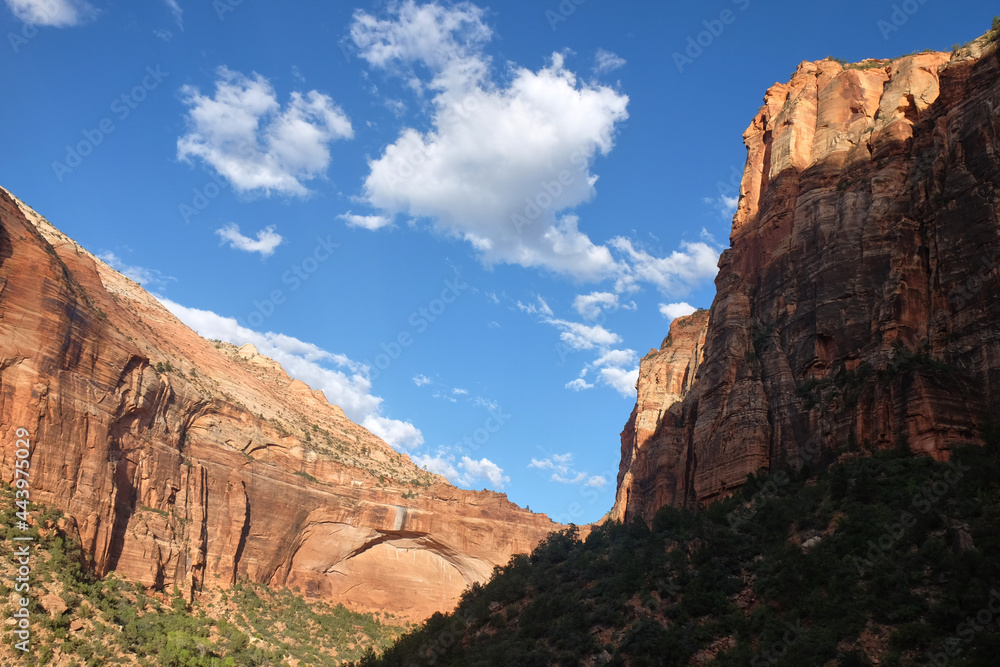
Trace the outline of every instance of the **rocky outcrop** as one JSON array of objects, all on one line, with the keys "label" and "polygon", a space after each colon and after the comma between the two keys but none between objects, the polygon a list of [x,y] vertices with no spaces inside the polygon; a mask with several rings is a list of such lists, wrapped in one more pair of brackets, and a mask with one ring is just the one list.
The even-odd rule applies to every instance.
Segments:
[{"label": "rocky outcrop", "polygon": [[[650,519],[661,504],[695,505],[727,493],[757,470],[820,464],[844,449],[874,450],[902,445],[942,460],[956,443],[979,441],[978,425],[999,413],[1000,401],[1000,288],[996,261],[1000,253],[1000,70],[996,44],[982,39],[953,54],[928,53],[845,66],[829,60],[801,63],[789,83],[773,85],[744,137],[748,155],[729,247],[721,256],[701,367],[682,404],[665,411],[656,432],[673,429],[656,462],[624,463],[614,515]],[[646,399],[640,378],[640,404]]]},{"label": "rocky outcrop", "polygon": [[65,528],[78,534],[98,573],[113,571],[157,589],[177,584],[191,594],[205,586],[228,586],[241,577],[366,610],[379,610],[414,619],[451,608],[464,587],[486,578],[513,554],[529,551],[558,525],[512,504],[501,494],[460,490],[418,467],[328,403],[322,393],[288,377],[279,365],[247,345],[241,348],[200,338],[138,286],[72,242],[32,210],[0,188],[0,473],[6,482],[14,479],[16,428],[30,433],[31,498],[66,511]]},{"label": "rocky outcrop", "polygon": [[[682,400],[693,384],[703,355],[709,316],[708,310],[700,310],[691,315],[675,318],[659,350],[651,350],[640,362],[640,370],[637,382],[637,403],[621,435],[621,461],[617,483],[618,495],[610,519],[625,520],[625,507],[649,507],[653,513],[676,495],[678,486],[684,483],[683,470],[677,470],[670,464],[679,457],[683,443]],[[650,513],[639,510],[640,515]]]}]

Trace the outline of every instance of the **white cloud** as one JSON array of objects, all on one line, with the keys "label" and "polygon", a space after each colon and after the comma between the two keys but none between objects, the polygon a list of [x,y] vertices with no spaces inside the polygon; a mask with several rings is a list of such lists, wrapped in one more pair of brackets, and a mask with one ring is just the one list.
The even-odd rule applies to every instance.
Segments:
[{"label": "white cloud", "polygon": [[435,74],[428,87],[441,91],[470,86],[480,80],[486,75],[488,61],[481,53],[481,46],[490,40],[493,31],[483,22],[484,10],[468,2],[459,3],[447,8],[435,2],[419,6],[411,0],[390,5],[390,13],[396,14],[392,19],[380,20],[360,10],[356,10],[350,31],[351,37],[361,56],[373,66],[393,71],[411,82],[411,86],[420,91],[422,86],[412,69],[412,64],[421,63]]},{"label": "white cloud", "polygon": [[339,215],[338,218],[344,221],[348,226],[366,229],[373,231],[384,227],[390,225],[392,221],[384,216],[372,215],[366,216],[353,214],[349,211],[348,213]]},{"label": "white cloud", "polygon": [[580,391],[593,388],[595,385],[587,383],[583,377],[581,377],[566,383],[565,388],[571,389],[575,391]]},{"label": "white cloud", "polygon": [[659,306],[659,311],[668,321],[672,321],[678,317],[686,316],[693,313],[698,309],[685,302],[679,302],[666,304],[662,302]]},{"label": "white cloud", "polygon": [[164,0],[165,3],[170,10],[178,26],[183,30],[183,10],[178,4],[177,0]]},{"label": "white cloud", "polygon": [[28,24],[40,26],[63,27],[69,27],[81,24],[97,16],[97,10],[90,4],[84,0],[4,0],[16,18]]},{"label": "white cloud", "polygon": [[622,350],[608,350],[591,364],[592,367],[622,367],[632,365],[637,363],[637,355],[635,351],[630,349]]},{"label": "white cloud", "polygon": [[631,370],[626,370],[622,368],[612,367],[601,368],[599,372],[602,380],[617,391],[623,396],[627,398],[634,398],[636,395],[636,384],[638,377],[639,370],[638,366]]},{"label": "white cloud", "polygon": [[604,487],[607,483],[607,480],[602,476],[591,476],[584,485],[586,486],[600,488]]},{"label": "white cloud", "polygon": [[499,466],[488,459],[483,458],[478,461],[463,455],[456,465],[455,456],[440,449],[435,455],[425,454],[411,455],[411,459],[418,465],[430,471],[445,477],[454,484],[470,488],[478,480],[486,480],[497,489],[503,489],[510,479]]},{"label": "white cloud", "polygon": [[641,280],[652,284],[665,294],[682,294],[690,291],[695,284],[715,278],[720,252],[705,242],[682,242],[683,251],[675,251],[669,256],[661,258],[656,257],[644,250],[636,248],[630,240],[623,237],[616,237],[609,244],[624,254],[630,262],[616,282],[616,291],[634,291],[638,289],[637,283]]},{"label": "white cloud", "polygon": [[600,316],[603,311],[613,311],[617,309],[619,305],[619,297],[617,294],[608,292],[593,292],[586,295],[579,295],[575,298],[573,306],[576,311],[583,317],[590,320],[595,319]]},{"label": "white cloud", "polygon": [[157,29],[153,30],[153,34],[160,39],[165,42],[170,42],[174,34],[169,30],[165,29]]},{"label": "white cloud", "polygon": [[570,453],[559,455],[553,455],[541,460],[533,458],[528,467],[552,471],[550,481],[567,484],[577,484],[584,483],[588,486],[600,487],[606,483],[603,477],[591,476],[585,472],[577,471],[573,465],[573,457]]},{"label": "white cloud", "polygon": [[414,384],[419,387],[423,386],[428,385],[433,381],[426,376],[422,375],[418,375],[413,378]]},{"label": "white cloud", "polygon": [[270,256],[278,245],[283,241],[282,237],[274,231],[274,226],[269,226],[257,232],[256,239],[249,238],[240,233],[237,223],[231,223],[215,231],[224,241],[228,241],[230,247],[248,252],[258,252],[264,257]]},{"label": "white cloud", "polygon": [[705,198],[704,202],[714,207],[725,217],[732,217],[735,213],[737,209],[739,200],[739,196],[728,196],[723,194],[715,198]]},{"label": "white cloud", "polygon": [[560,339],[573,350],[587,350],[619,343],[621,339],[619,335],[609,331],[602,326],[598,325],[589,326],[584,324],[556,319],[551,319],[546,322],[563,330]]},{"label": "white cloud", "polygon": [[626,64],[625,59],[610,51],[600,48],[595,55],[595,64],[594,71],[598,74],[604,74],[620,68]]},{"label": "white cloud", "polygon": [[165,289],[169,282],[176,282],[174,277],[164,275],[158,271],[127,264],[113,252],[107,251],[96,256],[123,275],[148,289]]},{"label": "white cloud", "polygon": [[223,66],[218,69],[214,97],[202,95],[197,88],[186,84],[181,90],[183,101],[188,107],[186,134],[177,139],[178,159],[198,158],[224,176],[238,191],[245,192],[258,190],[303,196],[309,192],[301,181],[322,177],[331,160],[328,145],[337,139],[349,139],[354,135],[349,119],[330,97],[313,90],[305,94],[293,92],[287,105],[282,110],[275,91],[267,79],[256,73],[250,78]]},{"label": "white cloud", "polygon": [[465,470],[467,475],[474,479],[477,478],[484,478],[489,480],[496,488],[501,489],[510,481],[509,477],[504,475],[502,468],[491,461],[485,458],[476,461],[467,457],[463,456],[459,466]]},{"label": "white cloud", "polygon": [[538,296],[535,303],[524,304],[519,299],[516,303],[516,307],[521,311],[531,315],[541,315],[546,317],[550,317],[554,314],[543,297]]},{"label": "white cloud", "polygon": [[[166,308],[187,325],[206,338],[217,338],[238,345],[253,343],[260,353],[277,361],[292,378],[299,379],[313,388],[322,390],[330,403],[340,406],[351,420],[365,427],[398,449],[415,448],[423,443],[422,433],[411,423],[387,418],[381,414],[383,398],[372,395],[367,367],[341,354],[332,353],[296,338],[272,332],[262,333],[240,326],[234,318],[220,316],[214,312],[185,307],[163,297],[157,297]],[[335,367],[327,368],[324,363]]]},{"label": "white cloud", "polygon": [[358,11],[350,34],[367,62],[416,82],[417,91],[425,88],[412,68],[419,63],[432,73],[426,88],[434,91],[432,127],[425,133],[408,127],[371,165],[363,190],[368,203],[390,216],[399,213],[431,219],[438,231],[470,242],[486,264],[507,263],[543,268],[584,279],[599,279],[615,273],[616,266],[608,248],[596,245],[579,229],[577,216],[562,213],[593,198],[597,177],[589,171],[596,156],[611,151],[615,126],[626,118],[627,97],[607,87],[579,82],[574,74],[565,68],[562,54],[553,54],[550,65],[535,72],[512,66],[506,88],[488,81],[489,59],[481,52],[492,31],[482,22],[483,10],[465,3],[447,9],[434,2],[419,8],[410,1],[390,7],[391,18],[383,21]]},{"label": "white cloud", "polygon": [[462,388],[453,388],[452,393],[455,395],[468,395],[468,391]]}]

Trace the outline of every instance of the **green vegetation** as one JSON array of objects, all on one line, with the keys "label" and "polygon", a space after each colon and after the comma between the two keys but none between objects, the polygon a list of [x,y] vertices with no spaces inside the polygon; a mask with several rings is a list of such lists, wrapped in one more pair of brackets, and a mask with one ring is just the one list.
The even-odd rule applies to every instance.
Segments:
[{"label": "green vegetation", "polygon": [[157,362],[154,367],[155,372],[160,373],[168,373],[172,372],[176,370],[169,361],[164,362]]},{"label": "green vegetation", "polygon": [[[240,582],[228,591],[203,591],[190,603],[176,590],[155,592],[119,579],[114,573],[100,579],[87,570],[80,546],[57,527],[61,512],[34,505],[30,507],[31,565],[31,586],[29,611],[32,621],[31,652],[25,656],[12,647],[16,640],[9,625],[3,626],[0,664],[70,664],[91,667],[110,665],[142,665],[148,667],[254,667],[260,665],[336,665],[362,658],[370,647],[384,649],[404,630],[372,614],[358,614],[338,605],[310,602],[289,590],[273,591],[261,585]],[[0,489],[0,613],[5,620],[13,613],[12,597],[16,566],[11,537],[24,534],[12,527],[16,522],[13,490],[5,483]],[[163,512],[142,506],[139,511]]]},{"label": "green vegetation", "polygon": [[320,480],[319,480],[310,474],[303,471],[297,471],[292,474],[297,475],[313,483],[320,483]]},{"label": "green vegetation", "polygon": [[[938,654],[951,650],[950,665],[993,665],[1000,648],[1000,562],[1000,429],[983,427],[988,446],[955,450],[951,465],[900,452],[846,456],[813,479],[789,471],[753,477],[734,496],[697,511],[663,507],[649,528],[643,521],[603,524],[581,541],[576,528],[552,535],[531,556],[516,556],[486,584],[468,589],[454,613],[434,616],[379,657],[368,655],[357,665],[688,665],[705,658],[710,664],[728,666],[873,665],[941,664]],[[971,627],[966,619],[978,616],[991,622]],[[859,368],[844,386],[871,372]]]}]

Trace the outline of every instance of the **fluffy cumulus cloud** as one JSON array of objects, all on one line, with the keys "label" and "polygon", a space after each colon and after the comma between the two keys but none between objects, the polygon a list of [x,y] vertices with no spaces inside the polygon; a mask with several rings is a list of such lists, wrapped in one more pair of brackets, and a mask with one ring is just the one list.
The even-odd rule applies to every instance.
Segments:
[{"label": "fluffy cumulus cloud", "polygon": [[84,0],[5,0],[7,5],[16,18],[31,25],[58,27],[69,27],[81,24],[97,16],[97,10],[90,4]]},{"label": "fluffy cumulus cloud", "polygon": [[573,305],[574,309],[584,318],[590,320],[596,319],[604,312],[616,311],[619,306],[619,295],[609,292],[593,292],[586,295],[578,295],[575,299]]},{"label": "fluffy cumulus cloud", "polygon": [[383,216],[377,215],[360,215],[354,214],[350,212],[337,216],[342,220],[350,227],[355,227],[370,230],[376,230],[387,226],[391,224],[391,220]]},{"label": "fluffy cumulus cloud", "polygon": [[[392,6],[389,19],[380,20],[363,12],[356,13],[351,38],[370,65],[408,77],[415,89],[433,91],[431,129],[424,131],[408,128],[371,163],[363,194],[371,206],[390,216],[399,213],[431,220],[439,231],[469,241],[487,264],[509,263],[542,268],[581,278],[598,279],[614,274],[617,266],[608,248],[593,243],[580,228],[578,218],[565,212],[593,197],[597,178],[590,170],[595,158],[612,150],[615,126],[627,117],[628,97],[608,87],[580,82],[565,66],[563,55],[554,54],[549,65],[537,71],[512,67],[506,88],[489,81],[489,61],[481,47],[492,36],[480,9],[466,3],[449,8],[433,3],[417,7],[412,1]],[[431,74],[425,85],[414,72],[418,65]]]},{"label": "fluffy cumulus cloud", "polygon": [[240,192],[261,191],[303,196],[309,192],[303,182],[323,175],[331,160],[329,145],[335,140],[352,138],[353,132],[349,119],[331,98],[314,90],[305,93],[293,92],[287,104],[282,107],[273,88],[267,79],[255,73],[251,78],[222,66],[218,71],[214,95],[203,95],[197,88],[187,85],[181,89],[182,100],[188,108],[186,117],[187,131],[177,142],[178,158],[184,160],[199,159],[219,173]]},{"label": "fluffy cumulus cloud", "polygon": [[640,282],[647,282],[658,288],[661,293],[674,295],[687,293],[696,285],[715,278],[720,252],[706,241],[682,242],[682,250],[676,251],[665,257],[658,257],[641,248],[636,248],[632,241],[623,237],[615,237],[610,244],[622,253],[627,260],[627,265],[616,283],[616,291],[636,291]]},{"label": "fluffy cumulus cloud", "polygon": [[693,306],[685,302],[677,302],[679,303],[659,304],[659,311],[667,320],[672,321],[678,317],[686,316],[694,313],[697,309]]},{"label": "fluffy cumulus cloud", "polygon": [[[390,4],[379,17],[359,9],[354,15],[350,37],[361,58],[374,68],[403,79],[424,101],[430,117],[421,129],[407,127],[370,163],[362,197],[383,219],[401,215],[427,220],[441,233],[467,241],[486,265],[505,263],[542,269],[585,281],[615,280],[616,292],[636,289],[639,281],[650,281],[662,291],[682,289],[708,275],[703,269],[703,249],[718,255],[708,244],[691,244],[665,258],[658,258],[620,238],[603,244],[592,240],[572,210],[596,196],[595,160],[613,149],[616,129],[628,116],[628,96],[612,87],[582,80],[567,66],[564,54],[554,53],[546,66],[533,70],[510,63],[500,84],[494,79],[485,46],[493,36],[482,9],[466,2],[447,6],[434,2],[421,5],[410,0]],[[596,72],[610,72],[624,64],[623,58],[603,49],[596,56]]]},{"label": "fluffy cumulus cloud", "polygon": [[267,257],[274,253],[275,249],[284,239],[274,231],[274,226],[269,226],[257,232],[255,240],[240,233],[239,226],[235,223],[231,223],[215,231],[217,235],[232,248],[248,252],[255,252]]},{"label": "fluffy cumulus cloud", "polygon": [[301,380],[313,388],[322,390],[330,402],[341,407],[347,416],[396,448],[409,449],[423,444],[423,437],[419,429],[411,423],[389,418],[382,414],[382,398],[372,395],[367,367],[341,354],[336,354],[295,338],[271,332],[261,333],[239,325],[235,319],[221,316],[213,312],[186,307],[159,296],[161,303],[185,324],[206,338],[216,338],[238,345],[253,343],[259,352],[278,361],[292,378]]},{"label": "fluffy cumulus cloud", "polygon": [[463,456],[457,460],[455,455],[441,450],[432,455],[428,454],[411,455],[411,459],[418,465],[429,471],[443,476],[453,483],[465,487],[473,487],[477,482],[484,481],[489,482],[494,489],[501,490],[510,480],[509,476],[505,475],[503,469],[487,458],[483,458],[477,461],[467,456]]},{"label": "fluffy cumulus cloud", "polygon": [[573,464],[573,457],[571,453],[553,455],[541,460],[533,458],[528,467],[551,471],[550,481],[568,484],[582,484],[586,486],[603,487],[608,482],[601,476],[594,476],[582,471],[576,470]]},{"label": "fluffy cumulus cloud", "polygon": [[561,341],[574,350],[591,350],[595,348],[601,348],[621,342],[621,337],[617,334],[609,331],[600,325],[587,325],[580,323],[557,319],[548,319],[548,323],[562,330],[560,337]]},{"label": "fluffy cumulus cloud", "polygon": [[426,376],[421,374],[416,376],[412,378],[415,385],[419,387],[428,385],[432,382],[431,379]]}]

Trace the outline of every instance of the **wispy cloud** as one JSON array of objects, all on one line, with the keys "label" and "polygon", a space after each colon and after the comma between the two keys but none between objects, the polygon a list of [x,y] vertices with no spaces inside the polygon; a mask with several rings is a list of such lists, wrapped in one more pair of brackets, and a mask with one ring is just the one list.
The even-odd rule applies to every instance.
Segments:
[{"label": "wispy cloud", "polygon": [[594,71],[598,74],[604,74],[623,67],[626,63],[625,59],[610,51],[600,48],[595,55],[595,64]]},{"label": "wispy cloud", "polygon": [[373,231],[391,225],[392,221],[386,217],[378,215],[358,215],[349,212],[336,216],[345,222],[348,226],[352,227],[361,228]]},{"label": "wispy cloud", "polygon": [[553,455],[541,460],[533,458],[528,467],[543,470],[552,470],[550,481],[567,484],[580,484],[600,488],[608,482],[604,477],[592,475],[575,469],[573,465],[573,457],[571,453]]},{"label": "wispy cloud", "polygon": [[262,333],[240,326],[234,318],[221,316],[213,312],[186,307],[163,297],[158,297],[162,304],[183,322],[204,337],[220,339],[238,345],[253,343],[260,352],[280,363],[289,375],[304,382],[313,388],[322,390],[331,403],[340,406],[346,415],[394,447],[401,449],[414,448],[424,443],[421,431],[411,423],[386,417],[382,413],[382,398],[372,394],[367,367],[341,354],[332,353],[313,344],[282,334],[270,332]]},{"label": "wispy cloud", "polygon": [[159,290],[164,290],[170,282],[175,282],[176,278],[162,274],[157,270],[127,264],[113,252],[107,251],[97,255],[98,258],[128,278],[148,289]]}]

